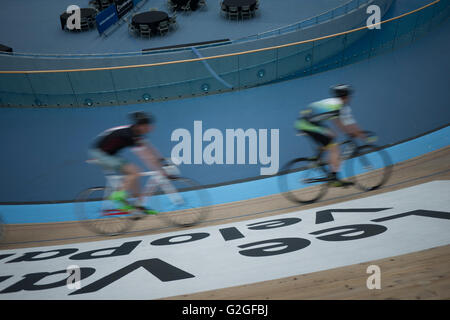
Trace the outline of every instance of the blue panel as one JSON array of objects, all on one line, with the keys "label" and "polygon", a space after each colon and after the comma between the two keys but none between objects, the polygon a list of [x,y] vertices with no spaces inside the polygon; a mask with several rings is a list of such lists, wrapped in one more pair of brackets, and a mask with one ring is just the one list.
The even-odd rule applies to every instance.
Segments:
[{"label": "blue panel", "polygon": [[100,12],[96,17],[97,28],[99,33],[101,34],[107,29],[118,21],[118,17],[117,13],[116,6],[113,4],[106,9]]}]

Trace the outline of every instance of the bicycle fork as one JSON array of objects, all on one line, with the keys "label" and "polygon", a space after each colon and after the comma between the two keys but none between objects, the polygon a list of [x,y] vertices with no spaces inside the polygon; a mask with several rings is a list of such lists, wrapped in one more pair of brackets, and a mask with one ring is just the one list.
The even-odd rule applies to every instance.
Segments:
[{"label": "bicycle fork", "polygon": [[165,177],[161,175],[156,175],[155,179],[158,185],[160,185],[160,186],[164,193],[168,196],[172,203],[177,204],[175,205],[180,205],[184,204],[184,200],[177,190],[169,180]]}]

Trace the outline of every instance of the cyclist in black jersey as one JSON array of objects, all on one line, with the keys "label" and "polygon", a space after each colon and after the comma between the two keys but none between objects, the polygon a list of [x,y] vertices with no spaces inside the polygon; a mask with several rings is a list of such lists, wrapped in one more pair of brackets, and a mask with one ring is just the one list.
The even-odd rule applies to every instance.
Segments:
[{"label": "cyclist in black jersey", "polygon": [[127,201],[130,192],[132,197],[137,199],[135,206],[144,209],[141,205],[142,201],[139,182],[139,168],[135,165],[128,162],[118,154],[119,152],[128,147],[132,147],[132,149],[146,165],[159,171],[162,175],[167,176],[162,168],[160,160],[162,157],[156,149],[144,140],[144,135],[150,132],[154,129],[154,120],[152,116],[142,112],[135,112],[130,115],[133,122],[132,124],[109,129],[100,134],[97,138],[89,151],[91,157],[93,157],[103,169],[124,175],[122,190],[116,191],[111,194],[110,199],[125,203],[129,205]]}]

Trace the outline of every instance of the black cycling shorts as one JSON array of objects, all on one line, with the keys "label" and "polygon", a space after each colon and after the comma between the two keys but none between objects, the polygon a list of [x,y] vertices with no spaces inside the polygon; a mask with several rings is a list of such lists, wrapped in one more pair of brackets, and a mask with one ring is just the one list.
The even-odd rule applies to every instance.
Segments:
[{"label": "black cycling shorts", "polygon": [[311,137],[314,141],[323,146],[328,146],[331,142],[332,144],[333,139],[332,137],[322,134],[310,131],[301,131]]}]

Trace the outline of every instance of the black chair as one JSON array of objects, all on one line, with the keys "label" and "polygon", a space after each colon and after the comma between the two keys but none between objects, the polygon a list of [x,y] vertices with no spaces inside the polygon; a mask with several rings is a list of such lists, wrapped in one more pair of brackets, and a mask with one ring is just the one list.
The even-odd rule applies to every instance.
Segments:
[{"label": "black chair", "polygon": [[129,34],[132,34],[130,35],[135,36],[138,32],[139,30],[131,23],[129,23],[128,26],[128,30]]},{"label": "black chair", "polygon": [[101,0],[101,8],[102,10],[110,6],[111,2],[110,0]]},{"label": "black chair", "polygon": [[239,19],[239,12],[238,7],[228,7],[228,18],[231,19]]},{"label": "black chair", "polygon": [[151,36],[151,30],[148,25],[142,24],[139,25],[140,35],[142,37],[146,37],[150,38]]},{"label": "black chair", "polygon": [[95,28],[96,22],[96,20],[94,16],[91,16],[87,18],[90,29],[91,28]]},{"label": "black chair", "polygon": [[160,22],[158,26],[158,30],[160,35],[163,36],[169,32],[169,21],[165,20],[167,21],[164,21]]},{"label": "black chair", "polygon": [[250,6],[248,5],[244,5],[246,6],[242,6],[241,11],[241,15],[242,19],[249,18],[247,19],[251,18],[251,13]]},{"label": "black chair", "polygon": [[102,10],[101,9],[101,4],[95,0],[90,0],[89,2],[89,6],[94,8],[98,11]]},{"label": "black chair", "polygon": [[228,17],[228,10],[224,3],[222,2],[224,1],[220,1],[221,13],[222,14],[226,17]]},{"label": "black chair", "polygon": [[185,11],[183,12],[185,13],[189,13],[191,10],[191,1],[189,0],[188,1],[185,5],[181,6],[181,10]]},{"label": "black chair", "polygon": [[168,9],[172,12],[176,11],[176,10],[178,6],[179,5],[175,4],[172,0],[167,0],[167,5]]},{"label": "black chair", "polygon": [[198,5],[201,9],[202,10],[206,10],[207,8],[207,4],[206,0],[199,0]]},{"label": "black chair", "polygon": [[174,16],[169,17],[169,27],[173,29],[177,29],[178,27],[177,21],[176,18],[176,14],[172,15]]}]

